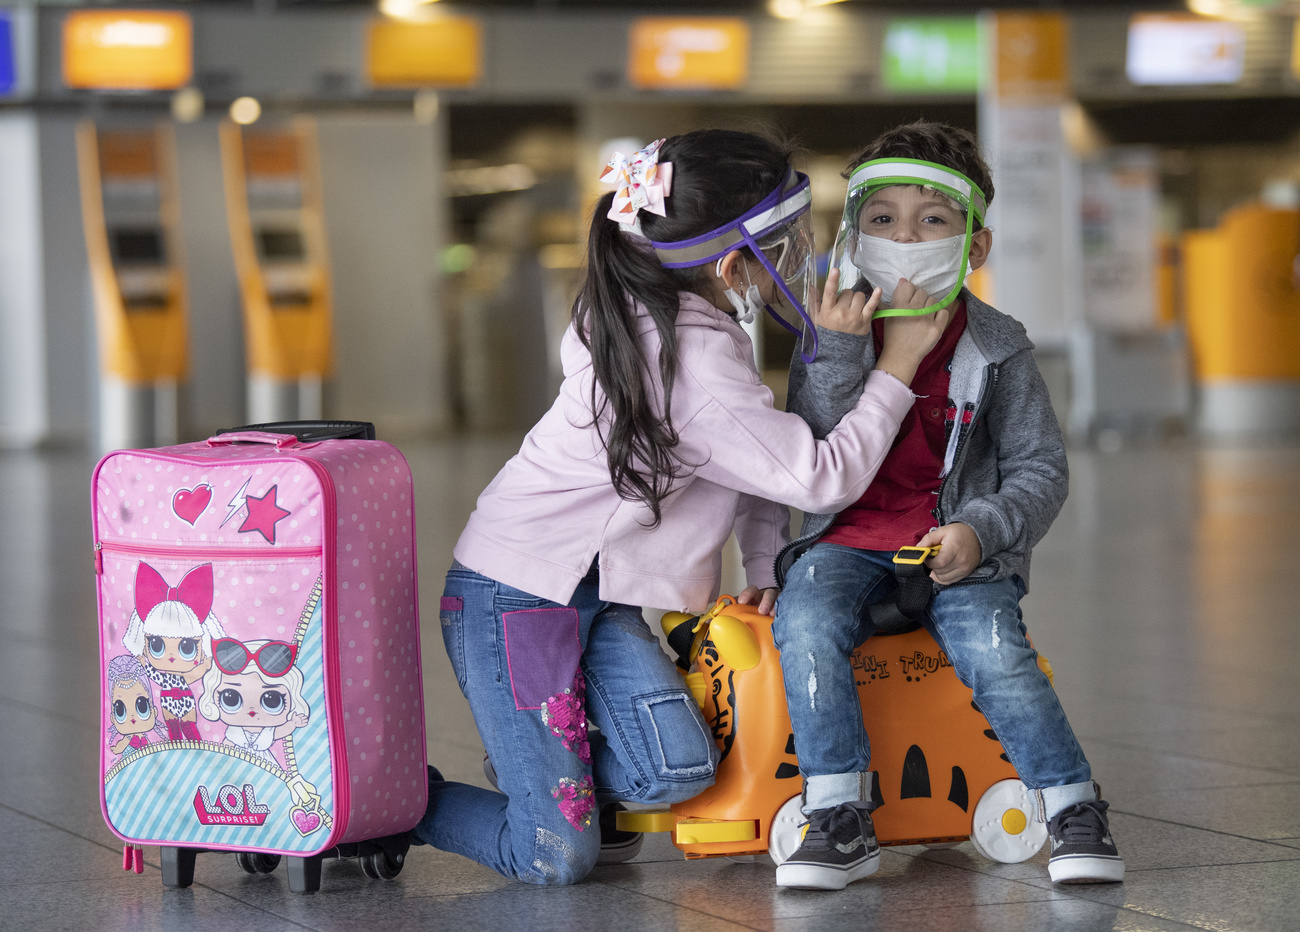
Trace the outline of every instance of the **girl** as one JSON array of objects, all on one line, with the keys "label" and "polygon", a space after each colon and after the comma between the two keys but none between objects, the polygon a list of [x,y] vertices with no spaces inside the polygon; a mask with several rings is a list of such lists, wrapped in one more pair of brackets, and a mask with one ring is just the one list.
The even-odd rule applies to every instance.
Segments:
[{"label": "girl", "polygon": [[245,643],[231,638],[223,638],[213,643],[213,665],[203,677],[203,694],[198,706],[200,713],[209,721],[219,721],[227,725],[223,743],[247,752],[278,767],[283,766],[270,754],[273,743],[308,723],[310,708],[302,694],[304,675],[294,664],[296,646],[280,641],[256,640]]},{"label": "girl", "polygon": [[493,766],[500,792],[445,781],[431,768],[429,806],[414,839],[468,856],[514,879],[539,884],[576,882],[596,863],[602,845],[596,800],[667,804],[693,797],[712,783],[718,752],[697,707],[637,606],[702,610],[720,590],[721,546],[735,530],[750,583],[740,597],[768,612],[775,598],[773,560],[788,535],[787,504],[819,513],[853,502],[865,490],[912,401],[908,381],[947,323],[946,313],[889,320],[885,355],[854,408],[821,440],[800,419],[777,411],[755,368],[752,345],[737,321],[764,309],[804,336],[805,359],[838,331],[866,332],[880,295],[836,294],[837,274],[828,279],[820,310],[809,307],[812,259],[807,178],[791,170],[788,149],[746,132],[700,131],[657,142],[626,159],[617,155],[606,172],[617,188],[599,201],[589,233],[588,268],[562,348],[565,379],[557,400],[483,494],[455,548],[440,608],[444,642]]},{"label": "girl", "polygon": [[134,595],[135,607],[123,640],[124,647],[141,662],[150,678],[159,685],[163,719],[170,740],[200,740],[191,685],[203,676],[211,663],[212,638],[224,637],[224,632],[213,610],[213,570],[211,564],[203,564],[189,571],[175,588],[170,587],[159,572],[141,561],[137,569]]},{"label": "girl", "polygon": [[110,715],[107,736],[110,749],[114,754],[123,755],[128,749],[137,750],[148,746],[150,733],[155,732],[161,739],[167,735],[158,719],[148,675],[137,657],[125,655],[112,658],[108,665],[106,678],[110,685],[109,707]]}]

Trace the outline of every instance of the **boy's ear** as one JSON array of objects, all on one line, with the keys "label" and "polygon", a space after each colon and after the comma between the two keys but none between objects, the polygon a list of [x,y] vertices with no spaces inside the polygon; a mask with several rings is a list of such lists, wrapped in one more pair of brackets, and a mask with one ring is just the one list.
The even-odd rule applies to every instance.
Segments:
[{"label": "boy's ear", "polygon": [[987,260],[992,244],[992,230],[988,228],[983,228],[973,233],[968,261],[972,270],[978,270]]}]

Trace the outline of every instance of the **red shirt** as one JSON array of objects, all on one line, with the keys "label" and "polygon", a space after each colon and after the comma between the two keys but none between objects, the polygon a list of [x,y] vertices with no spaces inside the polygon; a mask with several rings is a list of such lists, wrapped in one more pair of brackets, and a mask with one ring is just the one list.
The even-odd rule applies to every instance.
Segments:
[{"label": "red shirt", "polygon": [[[877,474],[860,499],[839,514],[822,540],[860,549],[888,551],[915,544],[938,522],[934,515],[948,437],[955,424],[955,407],[948,396],[952,356],[966,325],[965,301],[960,299],[955,304],[953,316],[940,341],[922,361],[910,389],[917,396]],[[878,353],[883,341],[883,321],[873,322],[873,337]]]}]

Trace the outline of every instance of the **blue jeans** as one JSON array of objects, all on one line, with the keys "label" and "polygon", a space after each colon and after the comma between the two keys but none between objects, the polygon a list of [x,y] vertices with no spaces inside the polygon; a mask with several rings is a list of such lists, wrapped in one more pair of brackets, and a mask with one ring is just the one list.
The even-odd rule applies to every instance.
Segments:
[{"label": "blue jeans", "polygon": [[[773,634],[780,653],[797,756],[805,782],[805,810],[809,812],[860,797],[861,775],[870,769],[870,747],[849,655],[877,631],[866,610],[898,587],[890,552],[869,551],[820,542],[803,554],[790,570],[777,603]],[[989,722],[1024,784],[1038,793],[1041,817],[1046,819],[1072,803],[1096,798],[1089,765],[1049,681],[1037,664],[1038,655],[1028,641],[1019,606],[1025,588],[1019,576],[999,580],[944,587],[935,591],[923,623],[952,663],[959,680],[972,689],[974,701]]]},{"label": "blue jeans", "polygon": [[582,581],[566,607],[494,581],[455,563],[447,575],[440,616],[444,644],[497,776],[499,792],[443,780],[432,771],[428,809],[414,831],[415,840],[474,859],[510,878],[539,885],[576,883],[595,865],[600,848],[599,803],[615,799],[665,805],[691,798],[712,784],[719,752],[693,698],[636,607],[601,600],[596,569]]}]

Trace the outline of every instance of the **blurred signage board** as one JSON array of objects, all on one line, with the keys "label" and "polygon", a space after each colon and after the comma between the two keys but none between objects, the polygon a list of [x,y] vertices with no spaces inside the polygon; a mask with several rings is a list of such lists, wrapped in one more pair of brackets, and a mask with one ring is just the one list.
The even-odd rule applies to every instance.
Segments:
[{"label": "blurred signage board", "polygon": [[367,42],[368,72],[371,85],[379,87],[471,87],[480,80],[482,72],[482,29],[480,21],[474,17],[447,16],[426,22],[405,22],[385,19],[370,21]]},{"label": "blurred signage board", "polygon": [[931,92],[936,91],[975,92],[979,85],[980,61],[979,31],[976,16],[964,17],[926,17],[891,19],[886,26],[883,44],[882,83],[887,90],[898,92]]},{"label": "blurred signage board", "polygon": [[7,96],[13,93],[17,84],[17,77],[15,63],[15,50],[13,22],[9,11],[0,9],[0,96]]},{"label": "blurred signage board", "polygon": [[996,95],[1001,100],[1060,100],[1066,96],[1068,89],[1068,46],[1067,23],[1064,15],[1056,13],[1018,12],[999,12],[994,19],[995,38],[994,70]]},{"label": "blurred signage board", "polygon": [[181,12],[126,10],[81,10],[69,13],[63,23],[63,77],[67,87],[93,89],[154,90],[177,88],[189,83],[192,72],[192,27],[189,15]]},{"label": "blurred signage board", "polygon": [[1126,61],[1126,72],[1129,80],[1136,85],[1182,85],[1233,84],[1241,79],[1245,56],[1245,35],[1240,23],[1193,16],[1150,14],[1132,16],[1129,24]]},{"label": "blurred signage board", "polygon": [[640,17],[633,21],[629,29],[628,74],[629,82],[639,89],[704,90],[734,90],[743,87],[748,77],[750,33],[747,22],[737,18],[715,17]]}]

